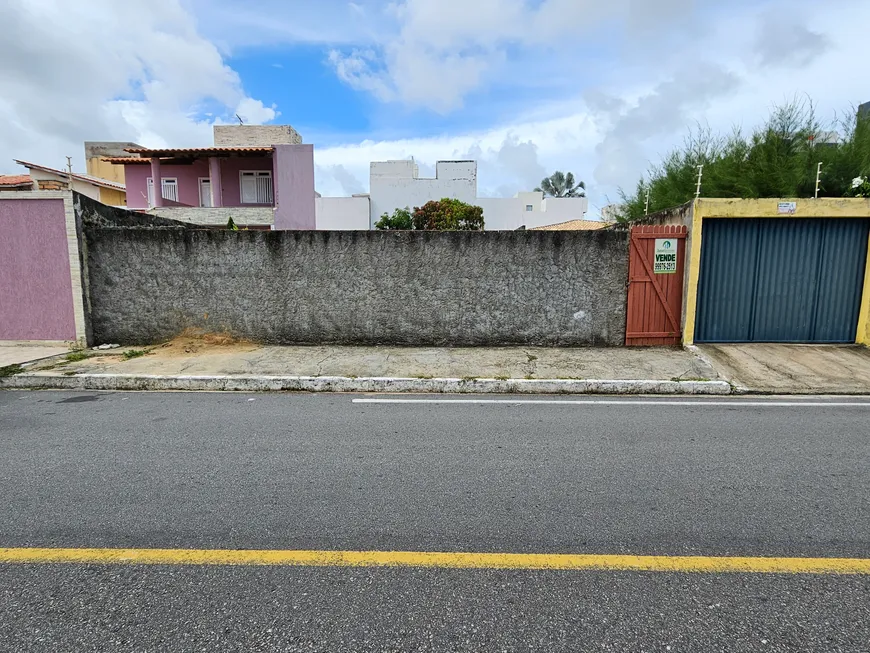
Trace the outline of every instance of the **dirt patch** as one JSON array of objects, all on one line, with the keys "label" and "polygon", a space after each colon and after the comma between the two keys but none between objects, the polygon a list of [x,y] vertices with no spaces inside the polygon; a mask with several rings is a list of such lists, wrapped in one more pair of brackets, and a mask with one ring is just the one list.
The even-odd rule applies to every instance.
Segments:
[{"label": "dirt patch", "polygon": [[226,354],[238,352],[246,352],[258,350],[261,346],[252,342],[238,338],[228,333],[206,333],[193,329],[187,329],[177,337],[153,348],[152,352],[162,357],[188,357],[192,355]]}]

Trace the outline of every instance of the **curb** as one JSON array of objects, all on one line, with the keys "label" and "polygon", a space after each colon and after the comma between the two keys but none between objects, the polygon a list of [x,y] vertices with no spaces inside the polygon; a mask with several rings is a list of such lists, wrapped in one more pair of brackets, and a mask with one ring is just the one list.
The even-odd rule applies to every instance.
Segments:
[{"label": "curb", "polygon": [[743,385],[735,384],[731,378],[723,374],[720,367],[715,364],[713,360],[695,345],[684,345],[684,349],[692,354],[717,372],[722,380],[730,384],[732,388],[731,394],[739,395],[750,394],[756,394],[751,389]]},{"label": "curb", "polygon": [[450,393],[511,394],[582,394],[729,395],[732,391],[731,385],[724,381],[673,381],[639,380],[485,379],[369,377],[255,376],[250,375],[216,376],[172,376],[150,375],[82,374],[71,376],[25,374],[0,379],[0,388],[25,389],[107,390],[122,391],[234,391],[253,392],[276,391],[333,392]]}]

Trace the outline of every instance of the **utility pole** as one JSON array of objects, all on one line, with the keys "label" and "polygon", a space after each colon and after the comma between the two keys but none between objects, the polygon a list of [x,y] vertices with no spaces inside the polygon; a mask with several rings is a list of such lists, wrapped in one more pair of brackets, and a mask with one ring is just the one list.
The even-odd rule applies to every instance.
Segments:
[{"label": "utility pole", "polygon": [[66,155],[67,161],[68,183],[70,192],[74,190],[71,162],[71,157]]},{"label": "utility pole", "polygon": [[816,200],[818,197],[820,186],[820,181],[822,166],[822,162],[819,162],[818,164],[816,180],[815,187],[815,194],[814,196]]},{"label": "utility pole", "polygon": [[651,189],[648,187],[646,192],[645,203],[645,208],[644,215],[648,215],[649,213],[649,206]]},{"label": "utility pole", "polygon": [[701,189],[701,185],[703,170],[704,165],[697,166],[698,170],[697,184],[696,191],[696,199],[700,197]]}]

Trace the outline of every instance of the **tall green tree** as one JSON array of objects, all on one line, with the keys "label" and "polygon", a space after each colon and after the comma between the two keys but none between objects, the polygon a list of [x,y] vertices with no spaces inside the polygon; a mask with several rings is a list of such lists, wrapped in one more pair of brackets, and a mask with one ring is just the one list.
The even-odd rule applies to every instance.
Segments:
[{"label": "tall green tree", "polygon": [[560,171],[557,171],[550,176],[542,180],[541,186],[535,189],[536,192],[542,192],[546,195],[552,197],[560,198],[585,197],[585,183],[581,181],[575,183],[575,179],[573,173],[569,172],[566,174]]},{"label": "tall green tree", "polygon": [[[704,165],[701,192],[702,197],[737,198],[784,197],[805,198],[814,196],[818,162],[822,164],[819,197],[840,197],[851,194],[852,181],[858,176],[870,174],[870,117],[859,116],[854,111],[830,125],[822,126],[816,116],[812,100],[794,101],[774,108],[765,122],[746,135],[737,127],[729,135],[716,135],[708,128],[698,127],[690,131],[682,146],[672,151],[650,169],[631,192],[620,190],[622,201],[621,223],[642,220],[648,193],[650,213],[680,205],[695,197],[699,165]],[[837,143],[827,142],[832,132],[837,134]]]}]

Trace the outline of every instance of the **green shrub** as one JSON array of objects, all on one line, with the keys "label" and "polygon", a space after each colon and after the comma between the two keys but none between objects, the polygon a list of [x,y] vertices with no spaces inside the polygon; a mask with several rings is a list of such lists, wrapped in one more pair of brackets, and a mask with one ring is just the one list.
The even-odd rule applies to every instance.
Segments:
[{"label": "green shrub", "polygon": [[439,231],[484,230],[483,208],[465,203],[456,199],[444,198],[440,200],[427,202],[423,207],[415,207],[412,213],[408,208],[394,210],[392,217],[385,212],[375,226],[379,230],[422,230]]},{"label": "green shrub", "polygon": [[453,231],[457,230],[478,231],[484,229],[483,208],[471,205],[456,199],[444,198],[440,200],[427,202],[423,207],[415,207],[413,215],[413,229],[422,230]]},{"label": "green shrub", "polygon": [[410,230],[414,228],[410,209],[407,207],[403,209],[396,209],[391,217],[385,212],[379,221],[375,223],[375,229],[380,230]]}]

